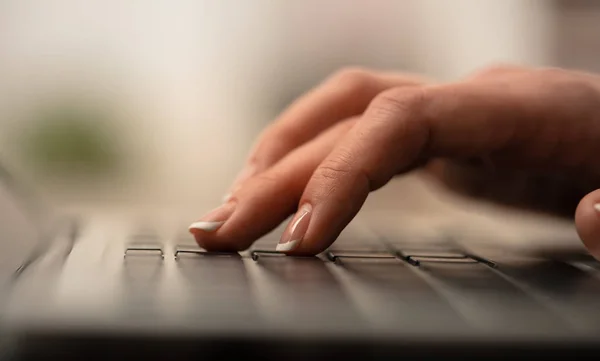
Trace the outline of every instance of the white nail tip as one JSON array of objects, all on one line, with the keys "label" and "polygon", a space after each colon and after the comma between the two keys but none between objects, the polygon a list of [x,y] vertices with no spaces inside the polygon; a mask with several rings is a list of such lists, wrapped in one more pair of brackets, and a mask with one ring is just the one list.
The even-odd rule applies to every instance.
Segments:
[{"label": "white nail tip", "polygon": [[598,203],[593,206],[596,211],[600,212],[600,203]]},{"label": "white nail tip", "polygon": [[281,243],[277,244],[276,249],[276,251],[281,252],[286,252],[290,251],[295,248],[295,247],[298,242],[298,240],[292,240],[292,241],[284,243]]},{"label": "white nail tip", "polygon": [[208,232],[213,232],[215,231],[222,226],[225,222],[223,221],[216,222],[214,221],[210,222],[208,221],[198,221],[200,222],[195,222],[190,225],[188,229],[197,229]]}]

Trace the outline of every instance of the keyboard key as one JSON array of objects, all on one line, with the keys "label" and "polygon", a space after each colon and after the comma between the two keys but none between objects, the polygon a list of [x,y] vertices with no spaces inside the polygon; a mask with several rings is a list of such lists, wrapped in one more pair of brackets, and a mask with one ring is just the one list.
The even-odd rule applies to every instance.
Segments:
[{"label": "keyboard key", "polygon": [[210,325],[214,327],[238,327],[255,324],[258,320],[255,302],[242,258],[237,254],[207,254],[202,255],[196,254],[187,254],[177,260],[176,268],[178,279],[178,293],[184,295],[172,306],[179,308],[175,313],[186,317],[182,322],[194,324],[201,323],[205,326]]},{"label": "keyboard key", "polygon": [[261,256],[257,261],[248,264],[248,269],[254,289],[254,293],[261,305],[261,312],[271,325],[277,327],[291,326],[296,330],[308,329],[319,330],[334,330],[342,331],[355,329],[361,324],[354,308],[338,282],[327,267],[324,261],[316,257],[305,257],[299,258],[286,256],[278,257]]},{"label": "keyboard key", "polygon": [[490,267],[478,262],[423,262],[416,268],[431,285],[453,305],[474,328],[488,332],[495,332],[506,334],[527,334],[551,330],[564,330],[566,324],[536,299],[499,275]]},{"label": "keyboard key", "polygon": [[600,281],[593,273],[584,271],[567,263],[548,260],[515,264],[505,263],[499,265],[498,271],[527,288],[531,293],[543,298],[560,316],[569,321],[572,328],[583,331],[600,330],[600,315],[598,311],[598,295],[600,295]]},{"label": "keyboard key", "polygon": [[348,293],[352,295],[354,300],[373,328],[380,330],[393,330],[398,333],[414,334],[427,333],[436,334],[466,332],[467,324],[445,299],[437,293],[407,264],[402,260],[394,259],[353,258],[340,258],[337,262],[338,273]]}]

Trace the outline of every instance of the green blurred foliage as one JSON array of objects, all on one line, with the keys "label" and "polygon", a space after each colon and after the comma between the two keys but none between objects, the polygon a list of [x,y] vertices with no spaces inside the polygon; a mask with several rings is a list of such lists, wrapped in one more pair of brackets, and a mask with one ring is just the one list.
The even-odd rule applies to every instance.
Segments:
[{"label": "green blurred foliage", "polygon": [[119,160],[118,132],[108,111],[102,108],[76,103],[53,106],[41,111],[28,129],[22,142],[26,159],[34,168],[47,174],[60,175],[69,175],[82,174],[91,176],[109,174],[118,169]]}]

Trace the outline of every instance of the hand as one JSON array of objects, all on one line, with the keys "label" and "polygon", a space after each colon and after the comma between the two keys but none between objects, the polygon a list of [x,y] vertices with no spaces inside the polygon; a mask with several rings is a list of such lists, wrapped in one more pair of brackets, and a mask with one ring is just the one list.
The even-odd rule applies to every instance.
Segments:
[{"label": "hand", "polygon": [[[531,69],[516,67],[496,67],[475,74],[457,83],[435,84],[414,76],[384,73],[356,69],[340,72],[292,104],[262,135],[249,157],[245,168],[235,183],[227,202],[189,227],[198,243],[207,250],[244,250],[296,211],[277,248],[291,255],[313,255],[325,250],[359,211],[370,192],[382,187],[395,176],[440,159],[464,163],[473,159],[496,170],[526,171],[531,174],[550,174],[583,181],[586,186],[600,184],[600,79],[597,75],[551,68]],[[600,190],[587,194],[579,203],[575,217],[578,233],[593,255],[600,256]]]}]

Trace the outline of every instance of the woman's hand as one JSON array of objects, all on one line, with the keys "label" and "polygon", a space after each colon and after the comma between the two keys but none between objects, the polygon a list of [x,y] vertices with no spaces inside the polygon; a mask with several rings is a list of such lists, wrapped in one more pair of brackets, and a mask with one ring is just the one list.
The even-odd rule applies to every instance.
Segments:
[{"label": "woman's hand", "polygon": [[[346,70],[335,75],[294,103],[263,133],[234,185],[226,203],[189,227],[200,245],[209,250],[244,250],[296,211],[277,248],[290,254],[311,255],[325,250],[359,211],[370,192],[382,187],[392,178],[435,160],[450,160],[460,164],[478,160],[484,167],[537,174],[550,174],[581,181],[586,186],[600,184],[600,76],[551,68],[531,69],[515,67],[496,67],[475,74],[459,83],[434,84],[414,76],[375,72],[359,69]],[[600,209],[600,190],[584,196],[577,208],[575,219],[580,236],[593,254],[600,256]]]}]

